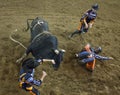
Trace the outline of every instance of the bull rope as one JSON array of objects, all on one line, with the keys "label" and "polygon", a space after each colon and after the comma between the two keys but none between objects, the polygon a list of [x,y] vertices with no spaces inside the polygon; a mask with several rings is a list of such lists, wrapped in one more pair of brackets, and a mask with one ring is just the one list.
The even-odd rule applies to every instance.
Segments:
[{"label": "bull rope", "polygon": [[45,32],[39,34],[36,36],[35,37],[32,41],[31,43],[33,43],[37,37],[38,37],[43,34],[51,34],[51,33],[47,31],[43,31]]},{"label": "bull rope", "polygon": [[[9,36],[10,40],[11,40],[16,43],[23,47],[26,51],[28,49],[20,42],[16,40],[12,37],[12,34],[18,30],[16,29],[15,31],[11,32],[11,34]],[[23,54],[23,56],[17,60],[16,59],[16,63],[19,63],[25,58],[26,54]]]},{"label": "bull rope", "polygon": [[12,37],[12,34],[18,30],[16,30],[12,32],[9,36],[10,40],[11,40],[16,43],[23,47],[26,51],[27,49],[27,47],[26,47],[20,42],[16,40]]}]

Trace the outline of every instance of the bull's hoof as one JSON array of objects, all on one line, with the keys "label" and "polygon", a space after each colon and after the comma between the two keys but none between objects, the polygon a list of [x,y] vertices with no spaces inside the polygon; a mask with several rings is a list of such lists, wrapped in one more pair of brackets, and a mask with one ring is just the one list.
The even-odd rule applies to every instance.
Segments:
[{"label": "bull's hoof", "polygon": [[71,39],[73,37],[70,35],[69,34],[68,39]]},{"label": "bull's hoof", "polygon": [[58,71],[58,68],[54,67],[54,70],[57,71]]},{"label": "bull's hoof", "polygon": [[54,68],[55,71],[58,71],[58,68]]}]

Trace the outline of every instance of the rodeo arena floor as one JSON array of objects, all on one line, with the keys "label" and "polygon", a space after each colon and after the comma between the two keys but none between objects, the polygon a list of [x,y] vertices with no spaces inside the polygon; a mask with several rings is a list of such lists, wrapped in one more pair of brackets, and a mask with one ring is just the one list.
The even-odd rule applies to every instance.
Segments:
[{"label": "rodeo arena floor", "polygon": [[[59,70],[54,70],[52,64],[49,62],[41,65],[36,68],[34,79],[40,79],[42,75],[42,71],[45,70],[47,74],[41,86],[33,86],[39,90],[41,95],[120,95],[120,10],[119,12],[120,6],[120,0],[0,0],[0,95],[30,95],[30,93],[24,90],[19,87],[19,74],[21,66],[21,63],[16,63],[16,60],[20,58],[24,53],[26,51],[19,43],[15,42],[10,39],[10,34],[17,41],[21,43],[26,47],[28,47],[30,43],[30,29],[26,32],[24,31],[27,26],[27,22],[26,24],[27,19],[33,19],[37,17],[41,17],[48,22],[50,32],[57,37],[58,41],[58,48],[66,50],[63,60],[60,65]],[[92,47],[98,46],[102,46],[102,52],[100,55],[114,58],[112,60],[102,61],[96,61],[95,68],[93,72],[88,71],[85,67],[81,66],[75,58],[75,53],[78,53],[88,42]],[[95,22],[92,28],[88,32],[81,35],[77,35],[71,39],[67,37],[76,30],[79,23],[80,19],[85,12],[95,3],[99,4],[99,9],[97,12],[97,17]]]}]

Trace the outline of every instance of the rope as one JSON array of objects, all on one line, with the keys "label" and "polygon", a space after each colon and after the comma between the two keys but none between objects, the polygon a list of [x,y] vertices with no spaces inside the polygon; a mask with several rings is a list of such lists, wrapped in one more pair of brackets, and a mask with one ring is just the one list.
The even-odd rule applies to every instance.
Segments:
[{"label": "rope", "polygon": [[[28,49],[20,42],[16,40],[12,37],[12,34],[18,30],[16,28],[16,30],[12,32],[9,36],[10,40],[11,40],[16,43],[23,47],[26,51]],[[16,63],[17,63],[21,62],[26,55],[24,53],[23,56],[17,60],[16,59]]]},{"label": "rope", "polygon": [[45,32],[40,33],[34,37],[34,38],[31,43],[33,43],[37,38],[38,37],[42,35],[43,34],[51,34],[51,33],[47,31],[43,31]]},{"label": "rope", "polygon": [[[26,47],[20,42],[16,40],[12,37],[12,34],[15,32],[12,32],[9,36],[10,40],[11,40],[16,43],[23,47],[26,51],[27,49],[27,47]],[[15,33],[17,31],[16,29]]]}]

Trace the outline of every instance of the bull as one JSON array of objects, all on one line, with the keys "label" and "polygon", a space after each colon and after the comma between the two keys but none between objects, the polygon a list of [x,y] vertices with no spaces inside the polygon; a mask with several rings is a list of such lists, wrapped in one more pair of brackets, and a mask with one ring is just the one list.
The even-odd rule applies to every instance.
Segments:
[{"label": "bull", "polygon": [[55,61],[55,64],[53,65],[54,69],[58,69],[63,59],[63,57],[65,50],[61,49],[60,51],[58,48],[58,41],[57,37],[53,35],[53,34],[49,32],[48,22],[42,19],[42,18],[36,17],[38,18],[33,19],[30,25],[29,21],[30,19],[27,20],[27,29],[25,30],[29,30],[30,28],[31,36],[31,42],[29,46],[27,47],[26,52],[20,59],[21,60],[30,53],[32,53],[33,57],[37,60],[42,59],[50,59]]}]

